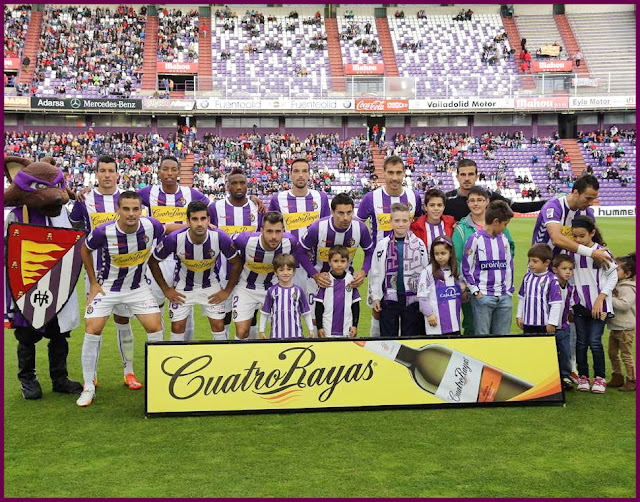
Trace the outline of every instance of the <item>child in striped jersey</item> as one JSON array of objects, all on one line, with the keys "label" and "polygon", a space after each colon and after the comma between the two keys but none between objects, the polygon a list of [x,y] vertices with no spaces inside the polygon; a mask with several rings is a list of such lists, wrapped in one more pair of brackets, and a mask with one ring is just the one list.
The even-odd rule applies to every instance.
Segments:
[{"label": "child in striped jersey", "polygon": [[451,238],[447,236],[438,236],[432,241],[430,253],[430,263],[423,271],[420,278],[418,289],[418,294],[420,310],[425,316],[425,327],[427,335],[460,335],[461,292],[465,289],[465,285],[459,282],[457,266],[457,260]]},{"label": "child in striped jersey", "polygon": [[350,258],[349,249],[341,245],[331,247],[328,256],[330,271],[331,286],[319,289],[315,302],[315,311],[318,333],[319,337],[340,337],[347,336],[352,338],[356,336],[360,310],[360,298],[357,288],[352,288],[348,285],[355,279],[348,269]]},{"label": "child in striped jersey", "polygon": [[517,324],[525,333],[555,333],[559,323],[559,315],[562,299],[560,287],[554,274],[550,269],[553,256],[551,248],[545,244],[534,244],[528,252],[528,270],[523,279],[519,294],[519,299],[516,318]]},{"label": "child in striped jersey", "polygon": [[575,342],[572,347],[570,328],[570,324],[573,320],[571,309],[574,303],[574,294],[575,288],[569,281],[573,275],[575,263],[573,258],[567,254],[562,253],[555,256],[552,263],[552,269],[555,275],[559,285],[562,302],[560,306],[559,319],[559,323],[556,330],[556,339],[562,385],[565,390],[569,390],[573,389],[573,381],[571,377],[572,366],[571,365],[572,353],[575,349]]},{"label": "child in striped jersey", "polygon": [[[606,268],[598,266],[590,256],[573,255],[576,262],[574,281],[576,289],[576,304],[573,309],[574,313],[577,338],[576,343],[576,355],[579,375],[578,386],[579,391],[590,391],[600,394],[606,392],[605,369],[605,359],[602,338],[607,317],[613,317],[613,307],[611,301],[612,292],[618,282],[617,269],[617,264],[610,265]],[[572,222],[572,236],[577,243],[593,250],[601,249],[606,246],[599,231],[590,217],[586,216],[576,216]],[[589,346],[593,355],[594,377],[593,386],[590,385],[587,352]]]},{"label": "child in striped jersey", "polygon": [[293,254],[280,254],[275,257],[273,261],[274,270],[279,282],[267,290],[265,302],[261,310],[259,329],[259,338],[266,339],[265,330],[267,322],[271,321],[271,327],[270,338],[274,339],[297,338],[303,338],[303,332],[300,317],[303,316],[310,333],[310,337],[314,338],[316,335],[312,320],[311,310],[303,289],[293,283],[297,264]]}]

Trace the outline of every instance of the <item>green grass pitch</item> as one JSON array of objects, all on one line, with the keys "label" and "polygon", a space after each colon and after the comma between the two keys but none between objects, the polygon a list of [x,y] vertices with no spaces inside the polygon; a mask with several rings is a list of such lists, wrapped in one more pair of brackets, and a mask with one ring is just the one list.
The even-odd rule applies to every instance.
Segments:
[{"label": "green grass pitch", "polygon": [[[567,407],[524,407],[484,409],[426,409],[164,418],[144,419],[144,392],[129,391],[122,386],[122,373],[112,320],[106,329],[99,368],[100,386],[96,403],[85,410],[75,407],[75,397],[51,393],[45,341],[38,344],[38,364],[45,397],[32,403],[21,399],[17,380],[16,341],[9,330],[5,335],[5,497],[577,497],[635,497],[635,394],[609,389],[606,394],[567,393]],[[613,253],[619,255],[635,249],[635,219],[600,219],[600,225]],[[524,273],[534,219],[513,219],[509,226],[516,241],[516,288]],[[82,327],[73,333],[69,358],[70,376],[81,380]],[[144,336],[138,323],[134,321],[137,375],[143,377]],[[370,311],[362,311],[359,334],[368,334]],[[199,339],[208,339],[210,334],[202,319],[198,317]]]}]

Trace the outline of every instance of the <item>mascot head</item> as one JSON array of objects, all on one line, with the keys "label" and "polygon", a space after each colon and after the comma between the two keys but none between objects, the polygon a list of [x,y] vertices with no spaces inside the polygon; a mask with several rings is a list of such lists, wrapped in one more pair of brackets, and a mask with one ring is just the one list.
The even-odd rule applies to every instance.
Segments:
[{"label": "mascot head", "polygon": [[10,186],[4,191],[4,206],[20,206],[24,205],[37,210],[45,216],[54,217],[60,215],[63,207],[69,200],[69,194],[66,187],[62,170],[55,166],[55,161],[51,158],[45,158],[39,162],[31,162],[27,159],[16,157],[5,157],[4,161],[5,169],[5,175],[11,182]]}]

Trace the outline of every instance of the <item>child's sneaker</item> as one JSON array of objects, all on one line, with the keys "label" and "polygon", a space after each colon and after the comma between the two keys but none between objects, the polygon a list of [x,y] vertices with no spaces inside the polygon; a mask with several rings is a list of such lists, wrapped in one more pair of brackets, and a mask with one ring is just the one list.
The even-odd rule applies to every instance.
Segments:
[{"label": "child's sneaker", "polygon": [[562,379],[562,386],[563,390],[573,390],[573,383],[569,377],[565,377],[563,378]]},{"label": "child's sneaker", "polygon": [[604,378],[600,377],[595,377],[593,385],[591,389],[591,392],[596,393],[601,393],[599,394],[605,393],[607,384]]},{"label": "child's sneaker", "polygon": [[578,385],[579,383],[579,377],[577,373],[575,372],[571,372],[569,378],[574,384]]},{"label": "child's sneaker", "polygon": [[578,385],[577,390],[580,391],[589,391],[590,389],[590,383],[588,377],[581,375],[578,379]]}]

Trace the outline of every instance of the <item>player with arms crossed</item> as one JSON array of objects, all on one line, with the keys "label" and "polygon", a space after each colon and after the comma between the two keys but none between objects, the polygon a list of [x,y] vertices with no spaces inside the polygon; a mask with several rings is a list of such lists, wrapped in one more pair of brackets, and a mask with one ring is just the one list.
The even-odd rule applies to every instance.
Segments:
[{"label": "player with arms crossed", "polygon": [[[115,306],[123,304],[128,306],[131,311],[139,320],[147,333],[148,341],[161,341],[163,337],[160,309],[145,279],[146,265],[155,242],[164,236],[165,228],[154,218],[141,217],[142,203],[140,195],[132,191],[127,191],[120,194],[117,205],[118,220],[100,225],[91,232],[81,250],[81,254],[90,285],[85,316],[85,335],[82,350],[82,363],[84,382],[84,390],[76,402],[79,407],[89,406],[95,398],[95,378],[104,327]],[[97,268],[94,268],[92,253],[97,252]]]},{"label": "player with arms crossed", "polygon": [[[226,340],[224,329],[224,302],[230,295],[238,281],[242,265],[238,253],[234,248],[230,237],[220,229],[213,230],[209,229],[210,219],[207,206],[203,202],[193,201],[187,207],[188,228],[175,231],[168,235],[158,244],[149,261],[149,268],[170,303],[169,312],[171,320],[171,341],[185,341],[184,335],[188,316],[194,305],[202,305],[210,324],[213,340]],[[159,262],[175,254],[178,258],[177,271],[178,281],[174,288],[169,286],[163,278]],[[231,265],[229,282],[222,290],[215,271],[215,266],[219,257],[224,255]]]}]

